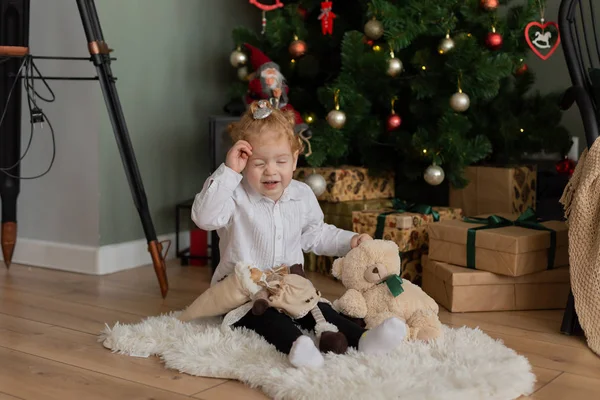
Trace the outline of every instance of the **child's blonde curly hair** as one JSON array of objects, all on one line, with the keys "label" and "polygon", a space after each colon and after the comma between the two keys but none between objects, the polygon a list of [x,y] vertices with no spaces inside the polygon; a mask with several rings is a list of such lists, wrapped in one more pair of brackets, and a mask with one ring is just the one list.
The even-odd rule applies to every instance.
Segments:
[{"label": "child's blonde curly hair", "polygon": [[270,101],[260,100],[252,103],[239,121],[229,125],[229,131],[233,144],[239,140],[249,141],[250,138],[259,136],[267,132],[276,132],[286,137],[289,141],[291,148],[293,154],[297,153],[302,155],[305,148],[304,143],[300,135],[294,132],[295,119],[292,111],[283,111],[272,105]]}]

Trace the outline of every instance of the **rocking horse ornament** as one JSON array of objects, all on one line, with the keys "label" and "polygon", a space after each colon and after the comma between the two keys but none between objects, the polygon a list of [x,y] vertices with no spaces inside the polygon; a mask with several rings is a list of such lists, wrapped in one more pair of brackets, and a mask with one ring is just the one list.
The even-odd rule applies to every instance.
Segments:
[{"label": "rocking horse ornament", "polygon": [[[537,56],[543,60],[547,60],[555,51],[558,47],[560,43],[560,33],[558,25],[556,22],[545,22],[544,15],[545,5],[542,7],[542,0],[538,0],[538,4],[540,9],[540,22],[534,21],[527,24],[524,33],[526,41],[531,49]],[[529,32],[532,27],[537,27],[541,30],[533,32],[534,38],[532,41]],[[554,28],[555,32],[545,29],[551,26]],[[549,49],[549,51],[544,54],[539,50]],[[553,44],[553,37],[556,37]]]}]

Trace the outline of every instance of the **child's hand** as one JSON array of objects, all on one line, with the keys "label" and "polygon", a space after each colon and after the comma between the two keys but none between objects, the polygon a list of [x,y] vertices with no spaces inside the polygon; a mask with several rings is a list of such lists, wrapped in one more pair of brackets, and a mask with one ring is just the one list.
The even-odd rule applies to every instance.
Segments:
[{"label": "child's hand", "polygon": [[360,245],[363,241],[373,240],[373,239],[370,235],[366,234],[357,234],[351,238],[351,248],[353,249]]},{"label": "child's hand", "polygon": [[225,165],[240,174],[245,167],[247,163],[248,159],[252,154],[252,147],[248,142],[243,140],[238,140],[233,146],[227,153],[226,158]]}]

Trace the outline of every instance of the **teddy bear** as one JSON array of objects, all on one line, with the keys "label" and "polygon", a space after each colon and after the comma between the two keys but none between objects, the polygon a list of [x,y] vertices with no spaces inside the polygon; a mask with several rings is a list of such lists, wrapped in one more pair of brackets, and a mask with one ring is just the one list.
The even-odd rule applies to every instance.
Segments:
[{"label": "teddy bear", "polygon": [[320,351],[326,353],[331,351],[337,354],[344,354],[349,346],[346,336],[338,330],[336,326],[326,321],[321,311],[317,305],[319,301],[328,301],[321,297],[321,294],[305,276],[302,265],[296,264],[288,267],[284,265],[264,270],[245,263],[237,263],[234,272],[205,291],[177,317],[181,322],[188,322],[197,318],[203,318],[223,315],[245,304],[252,302],[252,314],[261,315],[271,306],[295,319],[299,319],[311,312],[316,324],[314,330]]},{"label": "teddy bear", "polygon": [[364,319],[366,329],[371,329],[390,317],[396,317],[405,321],[409,331],[406,340],[421,340],[428,341],[441,337],[443,333],[441,323],[438,316],[439,308],[436,302],[419,287],[406,279],[400,278],[401,266],[401,261],[398,247],[393,241],[376,239],[363,242],[344,256],[335,260],[332,266],[332,275],[340,280],[347,290],[341,297],[333,302],[333,309],[351,318],[357,318]]}]

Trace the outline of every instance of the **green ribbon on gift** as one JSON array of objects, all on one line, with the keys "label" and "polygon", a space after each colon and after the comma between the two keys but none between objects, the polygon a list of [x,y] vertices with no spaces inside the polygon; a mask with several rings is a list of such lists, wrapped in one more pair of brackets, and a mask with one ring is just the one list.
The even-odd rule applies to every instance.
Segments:
[{"label": "green ribbon on gift", "polygon": [[411,203],[398,199],[392,199],[392,205],[393,211],[390,211],[379,214],[377,218],[377,224],[375,234],[375,239],[382,239],[384,231],[386,217],[391,214],[408,212],[426,215],[432,215],[435,222],[439,221],[440,217],[439,213],[434,210],[432,206],[421,204]]},{"label": "green ribbon on gift", "polygon": [[403,281],[401,277],[398,275],[392,275],[387,278],[384,281],[390,291],[394,297],[396,297],[400,295],[404,290],[402,286]]},{"label": "green ribbon on gift", "polygon": [[550,232],[550,246],[548,249],[548,260],[547,269],[553,269],[555,260],[556,248],[556,231],[544,226],[537,222],[537,216],[532,208],[528,208],[524,213],[519,216],[516,220],[512,221],[506,218],[500,216],[492,215],[486,218],[479,218],[475,217],[467,218],[463,218],[463,222],[483,224],[483,226],[468,229],[466,250],[467,252],[467,268],[476,269],[475,262],[475,250],[476,234],[478,230],[493,229],[511,226],[517,226],[525,228]]}]

